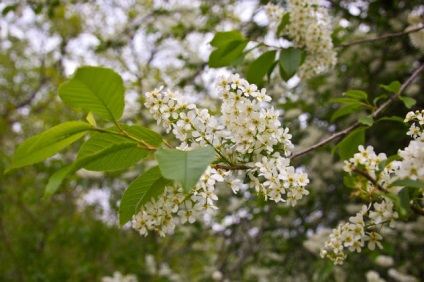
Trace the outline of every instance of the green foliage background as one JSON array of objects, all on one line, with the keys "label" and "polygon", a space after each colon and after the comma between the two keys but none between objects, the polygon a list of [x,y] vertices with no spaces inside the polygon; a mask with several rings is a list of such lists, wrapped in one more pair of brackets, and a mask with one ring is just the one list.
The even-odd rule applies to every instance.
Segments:
[{"label": "green foliage background", "polygon": [[[220,188],[219,213],[215,224],[201,223],[177,228],[175,235],[161,238],[153,234],[143,238],[129,228],[118,228],[117,202],[130,182],[147,169],[146,164],[138,164],[127,171],[108,172],[101,176],[92,178],[73,176],[66,180],[59,193],[48,199],[43,199],[45,186],[50,175],[75,158],[76,149],[83,141],[79,141],[70,148],[42,163],[0,174],[0,281],[97,281],[115,271],[137,274],[139,281],[168,281],[172,279],[154,270],[146,258],[151,254],[158,264],[166,264],[184,281],[212,281],[212,273],[218,269],[228,281],[363,281],[367,270],[375,270],[388,279],[387,270],[374,262],[379,253],[367,251],[350,256],[343,266],[337,267],[304,248],[303,243],[311,233],[325,227],[331,228],[351,215],[348,203],[355,203],[344,184],[340,159],[330,154],[334,143],[296,160],[295,164],[305,166],[312,180],[309,197],[294,209],[268,202],[252,194],[232,195],[228,189]],[[11,162],[13,151],[25,139],[66,121],[85,119],[85,115],[71,110],[59,100],[57,88],[70,74],[69,65],[101,65],[112,68],[123,76],[130,105],[124,112],[122,121],[158,130],[144,106],[142,94],[164,84],[193,95],[199,102],[214,111],[218,108],[208,93],[211,87],[206,74],[214,71],[208,67],[207,58],[214,49],[210,47],[205,57],[189,43],[196,45],[195,36],[212,39],[213,35],[229,26],[247,38],[262,41],[268,29],[253,19],[240,19],[239,7],[243,1],[200,1],[198,6],[174,4],[155,5],[155,1],[56,1],[2,1],[2,23],[7,23],[6,30],[0,38],[0,145],[0,171],[4,172]],[[277,74],[262,83],[283,111],[284,124],[289,125],[295,143],[304,148],[353,123],[367,113],[361,110],[331,122],[331,117],[338,108],[330,100],[349,90],[360,89],[367,93],[371,100],[387,92],[379,86],[397,80],[404,83],[416,66],[424,61],[423,53],[412,47],[407,36],[338,48],[338,65],[331,72],[288,89]],[[346,19],[351,25],[336,30],[333,41],[337,44],[402,31],[407,25],[406,15],[422,1],[380,1],[371,2],[359,9],[359,15],[353,14],[348,9],[355,1],[325,1],[333,17]],[[406,240],[407,228],[394,231],[386,240],[382,253],[395,258],[395,267],[424,280],[423,229],[413,230],[417,240]],[[406,126],[392,121],[381,121],[365,132],[366,144],[372,144],[378,152],[393,154],[407,145]],[[101,209],[97,204],[82,208],[76,202],[96,186],[109,192],[111,211],[106,222],[100,218]],[[270,50],[263,45],[258,52],[231,66],[229,70],[252,78],[252,62],[261,54]],[[424,84],[422,74],[416,83],[405,94],[418,100],[413,109],[422,109],[424,105]],[[408,110],[401,101],[396,101],[386,112],[386,116],[404,116]],[[58,42],[53,49],[43,45],[35,46],[31,40],[34,33],[45,40],[54,38]],[[78,43],[87,40],[87,33],[94,42],[83,55],[78,52]],[[252,1],[259,11],[269,1]],[[112,31],[107,23],[111,18],[117,20]],[[359,25],[366,25],[369,30],[361,33]],[[14,27],[22,32],[10,32]],[[141,41],[143,53],[138,52]],[[245,43],[241,39],[236,47]]]}]

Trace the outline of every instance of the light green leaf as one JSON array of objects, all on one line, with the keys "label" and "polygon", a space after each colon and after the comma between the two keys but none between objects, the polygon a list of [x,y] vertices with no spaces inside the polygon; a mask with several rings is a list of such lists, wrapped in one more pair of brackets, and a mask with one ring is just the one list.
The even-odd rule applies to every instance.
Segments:
[{"label": "light green leaf", "polygon": [[163,193],[165,186],[170,185],[172,181],[162,177],[159,167],[155,166],[138,177],[131,183],[124,193],[120,203],[119,212],[119,221],[121,226],[128,222],[132,217],[133,215],[137,213],[144,204],[152,199],[157,197]]},{"label": "light green leaf", "polygon": [[60,96],[64,103],[74,108],[81,108],[87,112],[91,112],[97,115],[101,118],[107,120],[117,121],[122,115],[124,107],[124,88],[122,78],[111,69],[87,66],[79,68],[71,79],[60,86],[58,90]]},{"label": "light green leaf", "polygon": [[366,100],[368,97],[367,93],[363,91],[359,90],[350,90],[343,93],[344,96],[348,96],[357,99],[362,99]]},{"label": "light green leaf", "polygon": [[214,37],[210,43],[213,46],[219,48],[217,47],[222,47],[228,45],[230,42],[235,41],[243,41],[244,39],[243,35],[238,31],[228,31],[226,32],[217,32]]},{"label": "light green leaf", "polygon": [[398,96],[399,99],[403,102],[405,106],[409,109],[416,104],[416,100],[414,98],[403,96]]},{"label": "light green leaf", "polygon": [[86,134],[88,131],[93,129],[92,126],[85,122],[77,121],[72,121],[70,122],[66,122],[49,129],[24,141],[15,151],[12,162],[7,170],[8,171],[12,169],[36,163],[46,159],[54,155]]},{"label": "light green leaf", "polygon": [[303,50],[291,47],[289,47],[289,48],[281,50],[279,59],[279,63],[282,68],[289,79],[290,78],[296,73],[296,72],[298,68],[303,62],[305,57],[305,53]]},{"label": "light green leaf", "polygon": [[154,131],[153,131],[148,128],[136,125],[128,126],[130,125],[120,124],[120,127],[127,133],[132,136],[138,138],[136,139],[142,140],[148,144],[154,147],[158,147],[162,144],[163,140],[162,136]]},{"label": "light green leaf", "polygon": [[48,181],[48,183],[45,189],[44,195],[44,199],[45,198],[49,197],[56,193],[63,181],[73,170],[73,164],[68,164],[55,172],[55,173],[51,175]]},{"label": "light green leaf", "polygon": [[388,85],[386,85],[380,84],[380,87],[390,92],[394,93],[398,93],[400,89],[401,85],[399,81],[394,81],[392,82]]},{"label": "light green leaf", "polygon": [[269,71],[273,65],[275,60],[276,52],[274,49],[273,51],[269,51],[264,53],[260,56],[254,61],[246,68],[246,79],[251,83],[257,84],[261,84],[264,78],[264,77]]},{"label": "light green leaf", "polygon": [[226,45],[220,47],[212,52],[210,55],[208,65],[209,63],[209,67],[216,68],[222,67],[230,65],[234,62],[240,57],[242,56],[244,48],[247,46],[248,42],[247,40],[238,40],[230,42]]},{"label": "light green leaf", "polygon": [[92,113],[90,112],[89,112],[86,118],[87,122],[94,127],[97,127],[95,119]]},{"label": "light green leaf", "polygon": [[94,171],[100,171],[117,170],[127,168],[135,164],[143,158],[147,156],[151,151],[139,148],[139,143],[124,136],[108,133],[95,133],[81,146],[75,164],[75,169],[83,168]]},{"label": "light green leaf", "polygon": [[358,146],[364,143],[365,141],[365,132],[364,127],[359,127],[351,132],[340,142],[336,146],[340,157],[342,160],[346,160],[353,156],[358,150]]},{"label": "light green leaf", "polygon": [[365,116],[367,117],[361,117],[358,119],[358,123],[359,122],[363,124],[368,126],[372,126],[374,122],[373,118],[369,116]]},{"label": "light green leaf", "polygon": [[205,170],[215,157],[215,151],[210,145],[202,148],[198,148],[191,151],[183,151],[175,149],[160,149],[155,153],[162,175],[166,178],[176,180],[181,183],[185,192],[189,192],[196,184]]}]

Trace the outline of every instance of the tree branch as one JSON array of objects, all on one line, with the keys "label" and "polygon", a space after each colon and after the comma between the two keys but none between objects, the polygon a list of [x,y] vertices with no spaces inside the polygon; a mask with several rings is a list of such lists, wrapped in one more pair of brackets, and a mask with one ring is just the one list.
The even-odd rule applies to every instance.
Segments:
[{"label": "tree branch", "polygon": [[379,36],[372,38],[365,39],[349,42],[344,44],[336,45],[336,47],[347,47],[364,43],[372,42],[377,41],[383,39],[393,38],[396,37],[400,37],[407,34],[419,31],[423,29],[424,29],[424,26],[422,26],[406,31],[400,32],[387,34]]},{"label": "tree branch", "polygon": [[[341,131],[335,133],[329,137],[320,142],[300,151],[293,154],[290,158],[293,159],[312,151],[320,147],[325,145],[330,142],[349,133],[358,127],[362,125],[361,123],[357,122],[349,127]],[[391,104],[412,82],[424,69],[424,63],[418,67],[406,81],[401,85],[400,90],[389,98],[386,102],[381,105],[375,110],[373,114],[373,118],[375,118]]]}]

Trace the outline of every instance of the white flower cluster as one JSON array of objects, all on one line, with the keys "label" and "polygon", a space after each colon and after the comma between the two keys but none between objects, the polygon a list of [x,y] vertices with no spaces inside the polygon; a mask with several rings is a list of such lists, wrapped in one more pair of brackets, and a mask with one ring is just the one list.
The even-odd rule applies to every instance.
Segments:
[{"label": "white flower cluster", "polygon": [[413,122],[408,131],[406,135],[410,135],[414,139],[409,144],[404,150],[399,150],[398,154],[402,159],[399,165],[399,169],[396,174],[399,179],[407,178],[424,182],[424,114],[424,110],[420,110],[422,111],[410,112],[408,113],[405,119],[405,122]]},{"label": "white flower cluster", "polygon": [[[391,185],[395,180],[404,179],[410,179],[424,182],[424,110],[420,111],[410,112],[406,115],[405,122],[413,122],[406,134],[414,138],[404,150],[399,150],[398,154],[402,159],[399,161],[394,161],[387,163],[383,168],[379,165],[388,158],[384,153],[376,154],[372,145],[365,148],[361,144],[358,151],[352,158],[345,162],[344,170],[351,174],[355,172],[365,177],[359,177],[355,179],[356,188],[364,195],[368,197],[372,197],[373,193],[383,191],[396,194],[399,190],[394,189]],[[398,214],[394,209],[394,204],[388,197],[382,197],[381,202],[376,202],[370,207],[363,206],[362,210],[353,217],[350,218],[350,222],[345,224],[341,224],[333,231],[321,252],[321,256],[330,258],[336,264],[342,264],[346,256],[343,248],[346,248],[350,251],[355,251],[360,252],[366,241],[368,241],[368,248],[374,249],[376,245],[381,248],[379,241],[383,237],[377,232],[375,227],[388,223],[390,227],[394,227]],[[366,216],[370,219],[365,226],[363,217]]]},{"label": "white flower cluster", "polygon": [[115,271],[112,277],[108,276],[102,277],[101,281],[104,282],[138,282],[138,281],[137,277],[133,274],[124,275],[118,271]]},{"label": "white flower cluster", "polygon": [[[387,223],[394,228],[395,220],[398,216],[397,212],[394,209],[394,205],[392,201],[383,197],[383,200],[379,203],[374,203],[372,208],[365,205],[362,208],[355,216],[349,218],[349,222],[344,224],[339,224],[339,226],[333,230],[326,242],[320,253],[321,257],[326,257],[333,261],[336,264],[343,264],[346,257],[345,249],[347,249],[351,252],[361,252],[367,241],[367,245],[370,250],[374,250],[376,246],[382,250],[382,245],[380,241],[383,237],[378,231],[381,225]],[[368,221],[365,223],[364,217],[368,217]]]},{"label": "white flower cluster", "polygon": [[180,148],[186,150],[207,145],[213,146],[220,158],[220,163],[208,168],[201,178],[199,182],[189,195],[183,195],[181,188],[176,187],[167,187],[164,194],[146,204],[137,215],[133,216],[133,227],[143,235],[147,235],[149,230],[155,230],[162,236],[174,230],[177,219],[173,219],[175,214],[179,215],[181,223],[194,222],[199,213],[206,212],[212,213],[217,208],[214,203],[218,198],[215,192],[215,183],[220,182],[225,182],[230,185],[234,193],[238,192],[243,184],[243,180],[248,178],[251,187],[269,199],[277,202],[284,201],[293,206],[305,195],[310,194],[305,188],[309,181],[306,173],[296,170],[291,166],[288,158],[293,147],[288,129],[281,127],[278,111],[268,104],[272,97],[267,95],[265,89],[259,90],[256,85],[250,83],[236,75],[232,75],[227,78],[221,78],[218,83],[218,97],[222,100],[220,117],[211,116],[206,109],[199,109],[193,104],[188,103],[183,95],[170,91],[163,91],[159,89],[146,93],[145,106],[149,109],[153,116],[168,132],[172,131],[181,142]]},{"label": "white flower cluster", "polygon": [[318,0],[287,0],[288,8],[285,10],[275,5],[267,4],[266,11],[271,21],[277,20],[281,20],[285,13],[289,13],[290,19],[288,24],[283,31],[290,39],[294,47],[305,48],[307,52],[306,59],[299,69],[299,76],[304,79],[312,77],[322,73],[334,67],[337,61],[336,55],[332,41],[331,34],[332,33],[330,19],[327,11],[324,7],[320,6]]},{"label": "white flower cluster", "polygon": [[217,208],[214,203],[218,198],[214,191],[216,182],[223,182],[223,171],[217,171],[209,166],[195,187],[188,195],[184,194],[182,189],[177,183],[173,186],[166,187],[164,193],[160,195],[157,199],[153,199],[146,203],[137,214],[133,216],[132,223],[132,227],[138,231],[142,235],[147,236],[150,231],[155,231],[163,237],[167,234],[171,234],[175,228],[175,223],[179,221],[184,224],[185,222],[194,223],[202,212],[206,212],[212,214]]},{"label": "white flower cluster", "polygon": [[356,183],[357,187],[362,193],[371,194],[379,188],[375,185],[379,185],[381,187],[385,187],[389,182],[394,173],[398,170],[399,166],[399,162],[392,162],[386,165],[380,173],[379,164],[383,161],[387,159],[386,154],[382,153],[377,155],[374,151],[374,147],[368,145],[366,149],[361,144],[358,148],[359,152],[354,154],[352,158],[347,161],[345,161],[344,170],[351,174],[355,171],[360,173],[365,174],[376,180],[376,182],[369,181],[369,179],[364,178]]},{"label": "white flower cluster", "polygon": [[[406,31],[407,31],[421,27],[424,27],[424,6],[422,6],[417,9],[413,10],[412,12],[408,14],[408,21],[410,25],[407,27]],[[424,29],[422,29],[416,32],[409,33],[409,37],[411,42],[413,46],[424,51]]]}]

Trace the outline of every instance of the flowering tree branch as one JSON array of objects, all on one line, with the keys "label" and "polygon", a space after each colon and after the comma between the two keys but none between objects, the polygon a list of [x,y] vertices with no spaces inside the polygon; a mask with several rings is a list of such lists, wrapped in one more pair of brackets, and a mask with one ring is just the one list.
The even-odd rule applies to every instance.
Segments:
[{"label": "flowering tree branch", "polygon": [[420,30],[424,29],[424,26],[422,26],[413,29],[401,32],[387,34],[379,36],[372,38],[364,39],[350,42],[338,45],[335,46],[338,47],[349,47],[351,46],[360,44],[365,43],[377,41],[382,39],[386,39],[390,38],[399,37],[415,32],[420,31]]},{"label": "flowering tree branch", "polygon": [[358,167],[354,167],[356,168],[352,169],[352,172],[355,172],[360,174],[366,178],[368,180],[379,190],[383,192],[388,193],[388,191],[380,185],[379,186],[378,181],[371,176],[365,171],[358,168]]},{"label": "flowering tree branch", "polygon": [[[305,149],[295,153],[290,158],[293,159],[310,152],[320,147],[325,145],[338,138],[346,135],[363,124],[359,122],[357,122],[345,129],[335,133],[327,138]],[[389,98],[386,102],[381,105],[375,110],[373,114],[373,118],[375,118],[391,104],[406,88],[424,69],[424,63],[418,67],[406,81],[401,85],[400,90]]]}]

